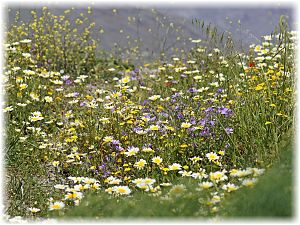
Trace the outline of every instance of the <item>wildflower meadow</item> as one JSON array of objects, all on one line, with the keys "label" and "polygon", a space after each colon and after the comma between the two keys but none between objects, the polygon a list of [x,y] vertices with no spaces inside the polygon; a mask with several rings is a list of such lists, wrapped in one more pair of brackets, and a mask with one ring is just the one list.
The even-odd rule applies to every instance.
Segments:
[{"label": "wildflower meadow", "polygon": [[[170,48],[171,56],[165,50],[160,53],[164,58],[145,59],[138,51],[139,40],[131,42],[132,46],[117,46],[115,51],[104,50],[101,46],[101,36],[103,29],[96,29],[97,25],[93,18],[93,8],[88,7],[78,14],[71,7],[58,15],[46,6],[30,12],[29,19],[23,21],[17,12],[15,20],[5,31],[3,85],[5,96],[3,111],[5,122],[3,137],[5,141],[4,152],[5,167],[4,194],[5,219],[9,221],[86,218],[93,219],[116,218],[150,218],[179,217],[198,219],[249,217],[291,217],[293,213],[293,167],[295,116],[295,92],[296,74],[295,59],[297,32],[292,30],[283,15],[271,34],[267,34],[246,49],[239,49],[230,34],[220,32],[205,21],[195,20],[191,21],[202,35],[200,39],[188,39],[191,46],[189,50]],[[114,17],[118,10],[108,10]],[[129,56],[123,57],[125,51]]]}]

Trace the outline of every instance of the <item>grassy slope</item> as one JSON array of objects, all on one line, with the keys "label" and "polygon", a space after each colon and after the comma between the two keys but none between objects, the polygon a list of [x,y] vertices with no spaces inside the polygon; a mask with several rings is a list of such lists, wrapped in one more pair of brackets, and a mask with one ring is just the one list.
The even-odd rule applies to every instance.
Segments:
[{"label": "grassy slope", "polygon": [[[191,194],[190,189],[195,189],[195,183],[189,183],[188,180],[185,184],[188,190],[176,196],[172,196],[172,200],[162,200],[156,197],[150,196],[145,193],[140,192],[136,192],[130,197],[111,198],[111,196],[106,193],[102,192],[98,194],[92,194],[88,196],[81,202],[80,206],[75,207],[67,211],[64,217],[68,219],[75,218],[94,218],[92,219],[102,218],[168,218],[202,216],[207,216],[209,213],[208,208],[199,202],[199,198],[205,198],[204,194],[195,193]],[[165,189],[170,190],[170,187]]]},{"label": "grassy slope", "polygon": [[292,159],[295,157],[293,138],[288,138],[281,148],[281,155],[280,159],[271,169],[267,170],[266,174],[258,180],[259,181],[253,189],[244,189],[239,191],[233,195],[225,202],[224,207],[225,209],[224,216],[227,217],[290,217],[294,215],[293,210],[293,171],[293,163]]},{"label": "grassy slope", "polygon": [[[261,177],[255,187],[251,189],[244,188],[229,196],[223,203],[221,213],[224,218],[233,217],[291,217],[293,214],[293,197],[292,162],[294,145],[291,137],[281,146],[281,155],[280,160]],[[209,207],[199,201],[199,197],[205,199],[206,197],[198,192],[193,191],[189,192],[189,190],[195,190],[195,184],[184,182],[187,186],[187,192],[176,198],[172,201],[161,201],[156,198],[151,197],[141,193],[134,193],[130,199],[121,197],[117,202],[115,198],[110,199],[109,195],[102,192],[98,195],[94,194],[87,196],[79,206],[72,209],[68,210],[64,218],[119,218],[117,217],[131,218],[156,217],[154,218],[171,217],[185,217],[196,216],[205,217],[211,215]]]}]

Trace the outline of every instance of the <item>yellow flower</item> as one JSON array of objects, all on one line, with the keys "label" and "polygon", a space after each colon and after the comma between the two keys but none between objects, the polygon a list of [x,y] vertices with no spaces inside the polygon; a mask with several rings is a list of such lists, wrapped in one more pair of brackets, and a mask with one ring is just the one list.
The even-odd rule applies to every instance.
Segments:
[{"label": "yellow flower", "polygon": [[160,98],[162,96],[158,95],[154,95],[150,97],[149,96],[149,100],[154,101]]},{"label": "yellow flower", "polygon": [[130,81],[130,77],[128,76],[124,77],[121,81],[121,83],[125,84],[129,82]]},{"label": "yellow flower", "polygon": [[103,124],[110,123],[110,119],[108,118],[103,117],[98,120],[101,121]]},{"label": "yellow flower", "polygon": [[208,189],[213,186],[213,183],[211,182],[203,182],[199,184],[199,187],[202,189]]},{"label": "yellow flower", "polygon": [[264,83],[261,83],[257,85],[255,89],[255,90],[259,90],[257,91],[264,89]]},{"label": "yellow flower", "polygon": [[199,75],[192,77],[196,80],[199,80],[203,77]]},{"label": "yellow flower", "polygon": [[157,156],[152,158],[152,162],[158,165],[161,164],[161,163],[163,160],[161,157]]},{"label": "yellow flower", "polygon": [[112,141],[113,141],[113,137],[111,136],[107,136],[105,137],[104,137],[103,141],[106,143],[108,143]]},{"label": "yellow flower", "polygon": [[53,161],[52,164],[54,167],[58,167],[58,166],[60,162],[58,161]]},{"label": "yellow flower", "polygon": [[154,150],[149,147],[146,147],[142,149],[142,152],[151,153],[156,152]]},{"label": "yellow flower", "polygon": [[246,186],[247,187],[253,187],[257,180],[256,178],[251,178],[253,179],[247,179],[243,180],[242,185]]},{"label": "yellow flower", "polygon": [[215,172],[211,172],[209,177],[211,181],[213,181],[217,182],[226,180],[229,178],[223,173],[225,172],[217,171]]},{"label": "yellow flower", "polygon": [[39,212],[41,210],[38,208],[34,208],[36,207],[30,208],[32,207],[29,208],[27,209],[33,213]]},{"label": "yellow flower", "polygon": [[170,171],[171,170],[181,170],[182,165],[181,167],[181,165],[177,163],[174,163],[168,167]]},{"label": "yellow flower", "polygon": [[31,92],[30,95],[31,98],[36,101],[39,101],[39,95],[35,93]]},{"label": "yellow flower", "polygon": [[222,189],[227,190],[229,192],[236,191],[238,188],[239,187],[234,184],[229,183],[225,185],[223,185]]},{"label": "yellow flower", "polygon": [[219,155],[224,156],[225,155],[225,151],[221,150],[218,152]]},{"label": "yellow flower", "polygon": [[185,122],[181,124],[181,128],[186,128],[184,129],[190,128],[192,124],[190,123],[185,123]]},{"label": "yellow flower", "polygon": [[170,126],[166,126],[165,129],[167,130],[174,131],[175,129],[174,128]]},{"label": "yellow flower", "polygon": [[186,144],[181,144],[180,147],[183,148],[187,148],[189,146]]},{"label": "yellow flower", "polygon": [[4,107],[3,112],[9,112],[13,110],[13,106],[9,106],[5,108]]},{"label": "yellow flower", "polygon": [[181,184],[179,185],[174,185],[171,189],[169,193],[172,195],[179,195],[186,191],[186,189],[185,185]]},{"label": "yellow flower", "polygon": [[26,84],[20,84],[19,88],[20,86],[20,90],[23,90],[27,88],[29,86]]},{"label": "yellow flower", "polygon": [[23,78],[21,77],[17,77],[16,80],[17,83],[19,83],[23,82]]},{"label": "yellow flower", "polygon": [[64,203],[60,201],[57,201],[53,203],[50,203],[49,210],[56,210],[64,208],[65,204]]},{"label": "yellow flower", "polygon": [[238,175],[239,171],[240,170],[235,169],[231,169],[233,170],[230,170],[230,176],[233,176],[234,177]]},{"label": "yellow flower", "polygon": [[47,103],[53,102],[53,98],[50,96],[45,96],[45,98],[44,98]]},{"label": "yellow flower", "polygon": [[105,192],[106,192],[110,194],[114,193],[113,192],[113,188],[111,187],[106,189],[105,188]]},{"label": "yellow flower", "polygon": [[40,112],[38,111],[31,113],[32,114],[29,118],[31,122],[39,121],[40,120],[44,119],[44,118]]},{"label": "yellow flower", "polygon": [[119,92],[114,92],[116,93],[112,93],[112,97],[115,98],[120,97],[122,94]]},{"label": "yellow flower", "polygon": [[198,156],[195,156],[189,159],[193,162],[193,164],[203,159]]},{"label": "yellow flower", "polygon": [[141,159],[135,163],[134,166],[135,167],[139,169],[143,169],[147,163],[144,159]]},{"label": "yellow flower", "polygon": [[207,152],[206,156],[209,160],[210,161],[218,160],[219,158],[219,157],[216,153],[212,152],[208,153]]},{"label": "yellow flower", "polygon": [[128,187],[129,186],[115,186],[114,188],[113,186],[113,191],[117,194],[124,195],[128,195],[132,192],[131,191]]},{"label": "yellow flower", "polygon": [[263,46],[257,45],[254,50],[256,52],[257,52],[261,51],[262,47]]},{"label": "yellow flower", "polygon": [[124,154],[127,156],[132,156],[136,155],[139,151],[139,148],[137,147],[130,147],[129,146],[128,151],[127,150]]},{"label": "yellow flower", "polygon": [[74,191],[74,192],[69,193],[65,195],[65,199],[72,200],[81,199],[82,198],[82,194],[83,193],[79,192]]},{"label": "yellow flower", "polygon": [[157,131],[161,128],[157,125],[151,125],[150,128],[150,130],[155,131]]},{"label": "yellow flower", "polygon": [[190,167],[186,165],[182,167],[184,168],[183,169],[187,170],[187,169]]},{"label": "yellow flower", "polygon": [[26,58],[30,58],[31,56],[31,54],[29,53],[22,53],[22,56]]}]

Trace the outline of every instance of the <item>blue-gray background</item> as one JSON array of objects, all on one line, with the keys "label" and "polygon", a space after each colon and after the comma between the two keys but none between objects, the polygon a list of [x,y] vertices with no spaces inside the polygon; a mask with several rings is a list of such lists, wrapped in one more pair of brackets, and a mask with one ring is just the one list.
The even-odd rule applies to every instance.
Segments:
[{"label": "blue-gray background", "polygon": [[[224,31],[231,33],[239,48],[248,48],[251,43],[258,43],[262,35],[270,34],[278,23],[281,15],[285,16],[289,22],[290,26],[294,27],[294,11],[293,7],[266,6],[260,7],[215,7],[202,7],[198,6],[185,8],[184,6],[180,7],[169,7],[166,5],[159,7],[131,7],[123,8],[117,7],[100,7],[100,5],[95,5],[92,19],[96,22],[98,29],[103,28],[105,33],[99,34],[102,49],[110,50],[117,44],[122,47],[127,46],[129,40],[132,47],[136,44],[132,40],[137,38],[140,51],[148,57],[154,57],[160,54],[163,49],[168,55],[174,56],[179,53],[174,52],[175,48],[186,50],[191,47],[190,38],[194,39],[203,38],[203,34],[198,25],[192,23],[192,20],[203,20],[208,26],[209,22],[213,26],[217,28],[220,33]],[[7,21],[9,27],[12,23],[16,10],[20,10],[22,19],[26,21],[30,16],[30,12],[33,8],[18,7],[15,5],[8,10]],[[55,14],[59,14],[69,7],[61,8],[50,8]],[[81,12],[87,10],[76,6],[73,19]],[[112,12],[116,8],[117,12]]]}]

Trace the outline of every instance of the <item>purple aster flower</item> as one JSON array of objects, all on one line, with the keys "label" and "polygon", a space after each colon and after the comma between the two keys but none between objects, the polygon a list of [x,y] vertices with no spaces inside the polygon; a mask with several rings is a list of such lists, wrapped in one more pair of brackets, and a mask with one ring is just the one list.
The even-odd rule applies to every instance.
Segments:
[{"label": "purple aster flower", "polygon": [[215,125],[215,121],[211,120],[210,122],[209,120],[209,124],[213,126]]},{"label": "purple aster flower", "polygon": [[151,118],[150,117],[150,121],[155,121],[157,117],[155,116]]},{"label": "purple aster flower", "polygon": [[71,79],[70,81],[69,79],[65,81],[66,85],[71,85],[73,83]]},{"label": "purple aster flower", "polygon": [[219,108],[218,112],[222,114],[223,115],[228,115],[229,111],[229,109],[225,107],[220,107],[222,108]]},{"label": "purple aster flower", "polygon": [[120,143],[120,141],[118,140],[114,140],[113,139],[112,144],[117,145],[121,144]]},{"label": "purple aster flower", "polygon": [[192,117],[190,121],[191,124],[195,125],[196,123],[195,117]]},{"label": "purple aster flower", "polygon": [[102,170],[106,168],[106,164],[104,162],[102,165],[98,167],[98,168]]},{"label": "purple aster flower", "polygon": [[176,111],[180,110],[180,106],[176,105],[175,109]]},{"label": "purple aster flower", "polygon": [[183,119],[184,117],[185,116],[181,113],[178,113],[177,116],[178,118]]},{"label": "purple aster flower", "polygon": [[224,90],[222,88],[218,88],[217,93],[220,93]]},{"label": "purple aster flower", "polygon": [[201,120],[200,123],[201,126],[205,126],[206,125],[207,119],[205,118]]},{"label": "purple aster flower", "polygon": [[225,131],[228,135],[233,133],[233,129],[228,127],[229,128],[225,128]]},{"label": "purple aster flower", "polygon": [[175,93],[170,97],[172,98],[176,98],[180,96],[180,93],[177,92]]},{"label": "purple aster flower", "polygon": [[168,117],[169,115],[169,114],[165,112],[161,112],[160,115],[164,117]]},{"label": "purple aster flower", "polygon": [[133,130],[136,134],[137,133],[141,131],[143,129],[140,127],[134,127]]},{"label": "purple aster flower", "polygon": [[143,101],[142,105],[146,105],[149,104],[150,101],[147,99]]},{"label": "purple aster flower", "polygon": [[188,92],[193,93],[197,92],[198,91],[194,88],[190,88],[189,90],[188,88]]},{"label": "purple aster flower", "polygon": [[85,106],[87,102],[85,101],[84,101],[80,103],[80,106]]},{"label": "purple aster flower", "polygon": [[61,77],[62,79],[62,80],[66,81],[71,77],[69,75],[65,75]]},{"label": "purple aster flower", "polygon": [[188,131],[192,132],[195,131],[195,128],[193,127],[189,128],[188,127]]},{"label": "purple aster flower", "polygon": [[104,178],[109,176],[110,174],[110,172],[109,171],[105,171],[102,177],[104,177]]},{"label": "purple aster flower", "polygon": [[209,107],[204,110],[206,113],[214,111],[214,109],[215,108]]},{"label": "purple aster flower", "polygon": [[116,150],[121,151],[125,150],[124,149],[124,148],[118,145],[116,146]]},{"label": "purple aster flower", "polygon": [[207,104],[213,104],[213,101],[209,100],[208,99]]},{"label": "purple aster flower", "polygon": [[97,87],[91,84],[88,84],[87,87],[91,89],[96,89]]},{"label": "purple aster flower", "polygon": [[210,129],[207,127],[205,127],[200,133],[201,136],[204,136],[209,134],[210,133]]},{"label": "purple aster flower", "polygon": [[131,80],[137,80],[137,78],[134,74],[132,77],[131,75]]}]

